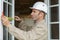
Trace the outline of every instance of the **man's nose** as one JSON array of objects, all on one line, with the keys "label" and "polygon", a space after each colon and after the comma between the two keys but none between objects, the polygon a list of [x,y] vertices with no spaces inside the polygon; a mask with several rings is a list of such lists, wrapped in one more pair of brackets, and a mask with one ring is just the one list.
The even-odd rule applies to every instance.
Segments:
[{"label": "man's nose", "polygon": [[31,14],[32,17],[33,13],[33,11]]}]

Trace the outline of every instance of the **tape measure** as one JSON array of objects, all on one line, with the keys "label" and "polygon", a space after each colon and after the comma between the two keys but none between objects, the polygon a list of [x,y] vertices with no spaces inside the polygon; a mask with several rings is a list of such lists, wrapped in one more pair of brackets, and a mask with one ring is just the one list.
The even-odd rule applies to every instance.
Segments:
[{"label": "tape measure", "polygon": [[[7,17],[9,21],[12,21],[14,19],[11,17]],[[4,11],[2,14],[2,18],[4,15]]]},{"label": "tape measure", "polygon": [[8,17],[9,22],[10,21],[15,20],[11,17]]}]

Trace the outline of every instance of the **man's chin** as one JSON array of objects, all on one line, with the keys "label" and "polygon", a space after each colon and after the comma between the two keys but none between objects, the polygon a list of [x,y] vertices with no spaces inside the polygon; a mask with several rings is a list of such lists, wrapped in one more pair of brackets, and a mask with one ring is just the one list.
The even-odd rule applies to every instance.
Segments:
[{"label": "man's chin", "polygon": [[31,18],[33,19],[31,20],[37,20],[35,19]]}]

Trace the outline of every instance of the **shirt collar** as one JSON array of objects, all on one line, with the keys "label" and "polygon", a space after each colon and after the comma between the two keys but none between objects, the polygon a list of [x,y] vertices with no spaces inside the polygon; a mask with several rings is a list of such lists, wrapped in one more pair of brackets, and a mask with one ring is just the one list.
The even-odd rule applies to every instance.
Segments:
[{"label": "shirt collar", "polygon": [[35,24],[37,25],[45,22],[45,20],[42,20],[38,22]]}]

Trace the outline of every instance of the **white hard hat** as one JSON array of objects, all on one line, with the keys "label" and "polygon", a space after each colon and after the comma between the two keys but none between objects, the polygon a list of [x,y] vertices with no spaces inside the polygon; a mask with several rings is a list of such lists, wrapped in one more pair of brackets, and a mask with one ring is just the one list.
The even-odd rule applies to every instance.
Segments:
[{"label": "white hard hat", "polygon": [[47,13],[47,5],[45,3],[41,2],[37,2],[33,5],[34,6],[29,8],[34,9],[36,9],[44,12]]}]

